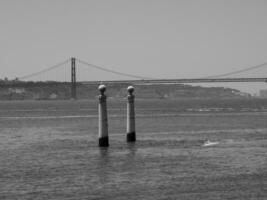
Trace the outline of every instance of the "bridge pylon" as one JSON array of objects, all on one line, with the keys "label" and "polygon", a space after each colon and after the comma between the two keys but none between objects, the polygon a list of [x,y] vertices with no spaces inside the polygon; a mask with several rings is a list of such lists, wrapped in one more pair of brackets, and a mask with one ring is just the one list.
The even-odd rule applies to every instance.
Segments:
[{"label": "bridge pylon", "polygon": [[71,59],[71,97],[72,99],[76,99],[77,95],[76,97],[76,60],[73,56]]}]

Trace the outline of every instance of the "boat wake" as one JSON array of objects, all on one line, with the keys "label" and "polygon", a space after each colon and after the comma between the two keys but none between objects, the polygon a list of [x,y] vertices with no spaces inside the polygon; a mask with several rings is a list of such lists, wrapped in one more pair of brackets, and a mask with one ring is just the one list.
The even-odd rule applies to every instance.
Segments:
[{"label": "boat wake", "polygon": [[204,142],[203,146],[205,147],[218,145],[220,143],[215,141],[213,142],[209,140],[208,140]]}]

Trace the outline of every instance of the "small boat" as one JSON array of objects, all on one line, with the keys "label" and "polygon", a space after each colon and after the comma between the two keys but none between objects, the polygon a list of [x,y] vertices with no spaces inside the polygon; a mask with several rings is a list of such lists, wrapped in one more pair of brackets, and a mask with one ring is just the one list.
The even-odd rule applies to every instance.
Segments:
[{"label": "small boat", "polygon": [[203,146],[213,146],[219,144],[219,142],[213,142],[209,140],[208,140],[204,142]]}]

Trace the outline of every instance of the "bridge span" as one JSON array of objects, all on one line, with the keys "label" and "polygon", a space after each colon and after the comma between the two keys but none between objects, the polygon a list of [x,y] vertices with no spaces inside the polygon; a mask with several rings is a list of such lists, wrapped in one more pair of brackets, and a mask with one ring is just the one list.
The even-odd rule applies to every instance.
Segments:
[{"label": "bridge span", "polygon": [[233,82],[267,82],[267,78],[218,78],[214,79],[210,78],[199,78],[197,79],[159,79],[139,80],[123,80],[97,81],[83,81],[78,83],[80,83],[88,85],[105,84],[128,83],[131,84],[174,84],[193,83],[214,83]]},{"label": "bridge span", "polygon": [[[201,78],[179,79],[158,79],[147,77],[140,76],[122,72],[99,66],[73,57],[50,67],[44,69],[38,72],[32,73],[18,78],[19,80],[23,80],[27,79],[43,74],[47,72],[63,66],[68,63],[71,63],[71,95],[74,100],[76,97],[76,83],[80,84],[93,85],[106,84],[110,84],[123,83],[131,85],[146,84],[176,84],[197,83],[212,83],[235,82],[250,82],[267,83],[267,77],[265,78],[222,78],[225,77],[230,76],[262,68],[267,66],[267,62],[239,70],[218,75],[214,76],[208,76]],[[81,64],[90,68],[96,69],[101,71],[110,73],[130,78],[130,80],[110,80],[88,81],[76,81],[76,61]]]}]

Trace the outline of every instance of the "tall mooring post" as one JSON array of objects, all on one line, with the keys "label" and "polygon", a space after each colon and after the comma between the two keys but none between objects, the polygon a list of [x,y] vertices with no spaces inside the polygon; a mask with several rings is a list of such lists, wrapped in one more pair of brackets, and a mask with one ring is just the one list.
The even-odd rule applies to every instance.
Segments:
[{"label": "tall mooring post", "polygon": [[99,113],[99,147],[108,147],[109,145],[108,128],[107,108],[106,98],[107,100],[107,98],[104,93],[106,90],[106,86],[104,85],[100,85],[98,88],[100,92],[99,99],[99,107],[98,105]]},{"label": "tall mooring post", "polygon": [[134,87],[133,86],[129,86],[127,89],[128,93],[127,100],[128,98],[127,107],[127,137],[127,142],[135,142],[136,140],[135,123],[135,109],[134,102],[135,96],[133,95],[134,89]]},{"label": "tall mooring post", "polygon": [[75,64],[76,59],[75,58],[71,58],[71,97],[72,99],[76,99],[76,62]]}]

